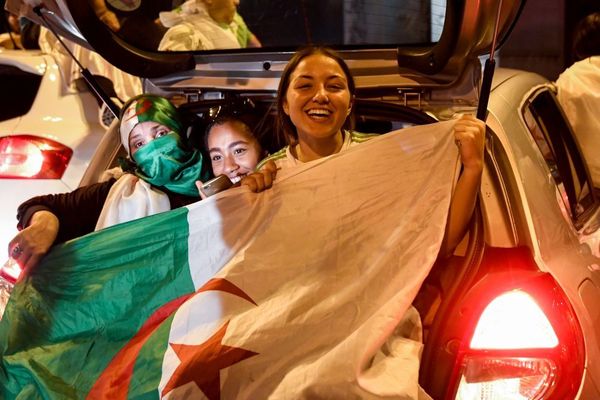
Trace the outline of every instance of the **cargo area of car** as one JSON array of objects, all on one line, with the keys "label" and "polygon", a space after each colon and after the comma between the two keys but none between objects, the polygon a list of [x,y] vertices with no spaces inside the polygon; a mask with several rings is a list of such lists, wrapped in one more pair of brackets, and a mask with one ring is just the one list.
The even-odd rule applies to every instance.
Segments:
[{"label": "cargo area of car", "polygon": [[[443,398],[452,379],[459,349],[464,333],[464,328],[454,324],[454,319],[446,317],[459,312],[461,301],[465,294],[481,276],[482,260],[487,249],[485,243],[485,222],[481,205],[478,204],[466,235],[451,257],[437,259],[413,303],[419,312],[422,320],[424,345],[420,375],[420,385],[434,398]],[[201,149],[205,148],[204,137],[206,128],[214,118],[225,114],[240,115],[246,113],[252,113],[259,116],[255,131],[263,146],[273,153],[285,144],[276,135],[276,109],[273,97],[267,95],[259,96],[231,97],[223,95],[218,99],[183,103],[179,107],[191,127],[188,131],[188,139],[191,146]],[[382,134],[405,127],[437,122],[435,118],[426,113],[401,104],[373,100],[357,99],[355,105],[355,127],[356,131]],[[99,170],[118,165],[118,158],[123,156],[117,128],[113,127],[103,143],[104,149],[97,153],[112,154],[109,160],[105,159],[95,167]],[[89,179],[95,179],[92,173]]]}]

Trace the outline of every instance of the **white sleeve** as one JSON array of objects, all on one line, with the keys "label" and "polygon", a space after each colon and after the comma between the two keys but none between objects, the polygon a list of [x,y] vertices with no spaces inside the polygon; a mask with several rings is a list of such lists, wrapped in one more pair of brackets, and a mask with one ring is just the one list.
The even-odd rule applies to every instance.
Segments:
[{"label": "white sleeve", "polygon": [[169,29],[162,38],[158,48],[159,51],[180,51],[201,50],[205,50],[201,37],[197,33],[189,24],[184,23],[175,26]]}]

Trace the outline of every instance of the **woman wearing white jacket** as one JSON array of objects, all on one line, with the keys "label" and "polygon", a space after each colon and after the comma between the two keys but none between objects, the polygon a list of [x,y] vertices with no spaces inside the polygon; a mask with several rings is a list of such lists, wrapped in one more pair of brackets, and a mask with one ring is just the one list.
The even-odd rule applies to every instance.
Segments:
[{"label": "woman wearing white jacket", "polygon": [[571,125],[587,163],[595,187],[600,187],[600,159],[598,155],[600,151],[600,19],[600,13],[593,13],[584,18],[577,26],[574,37],[573,54],[577,61],[560,75],[556,83],[558,91],[558,99]]}]

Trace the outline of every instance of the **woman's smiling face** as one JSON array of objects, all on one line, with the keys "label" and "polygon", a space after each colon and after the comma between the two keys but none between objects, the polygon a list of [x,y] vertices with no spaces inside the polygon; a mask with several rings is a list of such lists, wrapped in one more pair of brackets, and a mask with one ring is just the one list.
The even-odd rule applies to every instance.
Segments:
[{"label": "woman's smiling face", "polygon": [[284,112],[289,116],[298,133],[299,140],[308,139],[324,139],[333,137],[339,132],[350,112],[352,98],[348,85],[347,77],[337,61],[323,54],[316,53],[302,59],[290,76],[289,86],[286,92],[283,107]]},{"label": "woman's smiling face", "polygon": [[215,176],[223,174],[227,175],[234,184],[238,182],[245,176],[253,172],[257,164],[261,159],[263,154],[261,146],[245,124],[239,121],[228,121],[221,124],[213,126],[208,133],[207,142],[213,172]]}]

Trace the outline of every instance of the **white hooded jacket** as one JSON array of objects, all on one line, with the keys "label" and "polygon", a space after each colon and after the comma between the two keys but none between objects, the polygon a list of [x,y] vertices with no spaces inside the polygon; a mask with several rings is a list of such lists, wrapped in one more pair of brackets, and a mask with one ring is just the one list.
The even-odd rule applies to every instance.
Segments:
[{"label": "white hooded jacket", "polygon": [[593,182],[595,187],[600,187],[600,142],[600,56],[593,56],[577,62],[563,72],[556,82],[558,93],[558,99],[573,129],[591,173]]}]

